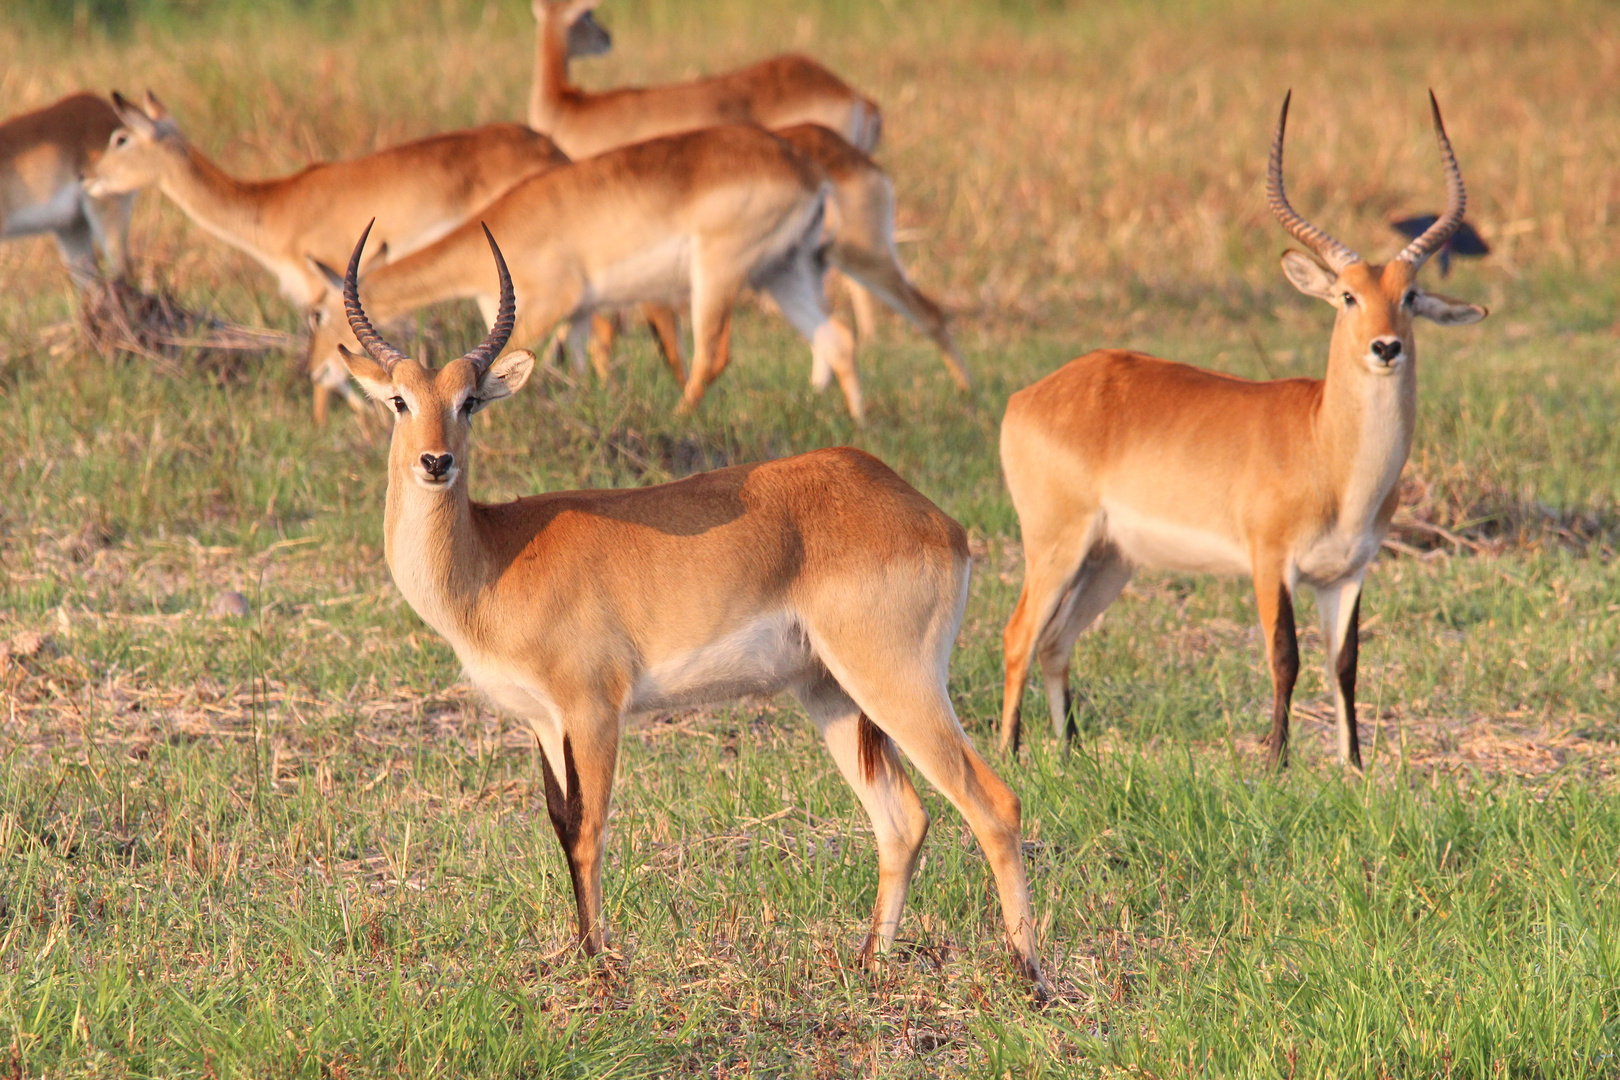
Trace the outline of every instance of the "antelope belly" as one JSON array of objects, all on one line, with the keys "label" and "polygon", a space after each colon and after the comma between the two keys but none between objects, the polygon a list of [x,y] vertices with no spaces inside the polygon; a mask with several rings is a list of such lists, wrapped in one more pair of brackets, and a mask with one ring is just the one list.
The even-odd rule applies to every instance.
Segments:
[{"label": "antelope belly", "polygon": [[0,236],[22,236],[68,228],[76,222],[81,214],[80,208],[81,188],[75,183],[59,187],[48,200],[16,207],[0,219],[0,223],[4,228]]},{"label": "antelope belly", "polygon": [[1236,539],[1207,529],[1138,512],[1127,506],[1104,504],[1106,536],[1132,565],[1185,572],[1227,575],[1244,574],[1251,572],[1249,555]]},{"label": "antelope belly", "polygon": [[632,689],[629,712],[643,712],[721,702],[755,694],[773,694],[804,677],[817,661],[799,622],[785,612],[754,619],[741,628],[697,647],[654,660],[641,672]]},{"label": "antelope belly", "polygon": [[691,243],[689,237],[682,235],[668,238],[597,269],[590,274],[589,295],[592,304],[600,306],[615,306],[646,301],[659,301],[672,304],[684,301],[691,292]]}]

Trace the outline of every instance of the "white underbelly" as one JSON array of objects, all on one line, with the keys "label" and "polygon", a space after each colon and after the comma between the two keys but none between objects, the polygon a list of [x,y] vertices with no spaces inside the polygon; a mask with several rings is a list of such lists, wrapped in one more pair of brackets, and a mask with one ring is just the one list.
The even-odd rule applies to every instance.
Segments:
[{"label": "white underbelly", "polygon": [[1249,554],[1235,538],[1211,531],[1139,513],[1130,507],[1105,503],[1103,509],[1106,537],[1131,565],[1166,569],[1183,572],[1229,575],[1250,573],[1252,568]]},{"label": "white underbelly", "polygon": [[81,215],[80,203],[81,189],[76,182],[57,189],[48,200],[13,208],[4,217],[2,235],[8,237],[30,235],[67,228],[74,224]]},{"label": "white underbelly", "polygon": [[799,622],[786,612],[757,617],[742,628],[716,640],[652,661],[639,675],[633,686],[628,711],[634,713],[722,702],[757,694],[773,694],[804,678],[817,661]]},{"label": "white underbelly", "polygon": [[642,302],[682,303],[691,293],[691,242],[689,236],[674,236],[593,271],[588,282],[585,307],[610,307]]}]

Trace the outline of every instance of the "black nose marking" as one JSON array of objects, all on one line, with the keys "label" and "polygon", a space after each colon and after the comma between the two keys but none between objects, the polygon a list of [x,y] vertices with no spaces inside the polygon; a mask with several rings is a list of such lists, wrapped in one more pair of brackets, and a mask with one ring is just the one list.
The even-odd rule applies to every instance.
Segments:
[{"label": "black nose marking", "polygon": [[453,465],[453,455],[449,454],[435,455],[431,453],[425,453],[421,455],[420,462],[429,475],[435,478],[439,478],[445,475]]},{"label": "black nose marking", "polygon": [[1373,353],[1383,361],[1390,362],[1402,353],[1402,342],[1398,340],[1374,340],[1370,346]]}]

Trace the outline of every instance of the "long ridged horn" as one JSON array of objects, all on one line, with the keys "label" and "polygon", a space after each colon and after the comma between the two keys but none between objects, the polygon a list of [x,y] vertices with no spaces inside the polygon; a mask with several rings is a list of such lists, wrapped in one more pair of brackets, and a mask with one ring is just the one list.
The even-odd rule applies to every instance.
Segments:
[{"label": "long ridged horn", "polygon": [[1270,154],[1266,195],[1268,205],[1282,226],[1294,237],[1313,251],[1336,272],[1342,272],[1348,265],[1362,260],[1359,255],[1299,215],[1288,202],[1284,190],[1282,167],[1284,136],[1291,94],[1291,89],[1284,100]]},{"label": "long ridged horn", "polygon": [[358,271],[363,251],[376,219],[372,219],[353,251],[344,280],[344,304],[351,330],[366,352],[390,371],[396,364],[407,359],[406,355],[383,339],[373,328],[360,303],[358,295]]},{"label": "long ridged horn", "polygon": [[1443,247],[1462,224],[1466,205],[1466,194],[1462,175],[1443,125],[1441,114],[1434,94],[1431,89],[1430,96],[1433,119],[1446,176],[1447,206],[1441,217],[1401,252],[1396,258],[1411,264],[1414,272]]},{"label": "long ridged horn", "polygon": [[464,358],[475,365],[481,373],[487,369],[505,346],[512,332],[515,321],[515,293],[507,266],[500,250],[486,224],[481,223],[495,260],[499,276],[500,292],[497,317],[486,339],[478,346],[466,354]]}]

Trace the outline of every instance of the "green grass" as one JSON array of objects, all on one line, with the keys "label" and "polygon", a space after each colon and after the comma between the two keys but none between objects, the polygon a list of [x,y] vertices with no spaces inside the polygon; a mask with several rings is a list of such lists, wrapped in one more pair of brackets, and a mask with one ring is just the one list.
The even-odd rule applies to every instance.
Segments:
[{"label": "green grass", "polygon": [[[613,961],[586,963],[569,949],[574,907],[528,736],[465,686],[450,650],[403,605],[381,560],[385,440],[345,418],[313,430],[305,380],[286,357],[263,357],[231,377],[92,355],[53,325],[72,310],[48,243],[0,246],[0,403],[15,430],[0,530],[0,807],[0,1077],[706,1076],[1613,1077],[1620,1068],[1619,735],[1620,388],[1614,369],[1615,240],[1606,224],[1620,129],[1612,12],[1449,7],[1417,18],[1378,4],[1344,50],[1294,16],[1187,2],[1069,13],[1043,4],[961,5],[904,40],[910,6],[812,6],[806,41],[795,15],[721,5],[714,41],[662,4],[605,7],[623,51],[660,77],[793,44],[831,57],[889,107],[883,159],[897,179],[909,265],[951,303],[978,386],[959,398],[929,348],[892,318],[862,353],[871,425],[852,429],[836,399],[809,391],[807,349],[758,312],[740,317],[731,367],[690,422],[644,335],[630,334],[608,386],[549,375],[478,419],[472,489],[490,500],[556,487],[653,483],[691,470],[850,442],[875,452],[970,528],[976,569],[950,686],[968,733],[988,752],[1001,692],[1000,634],[1022,577],[1016,522],[999,477],[995,434],[1006,395],[1089,347],[1122,344],[1254,377],[1320,373],[1330,312],[1285,287],[1256,185],[1280,79],[1300,79],[1299,202],[1372,251],[1385,213],[1439,186],[1411,79],[1434,65],[1485,232],[1502,254],[1430,285],[1494,308],[1477,329],[1420,328],[1420,424],[1395,540],[1370,571],[1361,651],[1364,782],[1337,769],[1313,610],[1305,603],[1293,768],[1272,776],[1259,747],[1270,695],[1247,583],[1143,573],[1078,650],[1083,740],[1065,756],[1042,730],[1043,694],[1030,692],[1031,744],[1022,761],[989,758],[1021,794],[1041,948],[1057,1000],[1037,1009],[1009,967],[984,860],[957,814],[926,790],[934,823],[894,958],[875,973],[853,966],[876,881],[871,833],[803,716],[786,699],[638,720],[625,739],[605,878]],[[371,25],[365,5],[303,23],[265,14],[252,50],[231,43],[229,11],[196,28],[153,22],[76,45],[59,29],[0,25],[34,103],[80,82],[158,87],[198,141],[247,174],[445,126],[516,115],[527,56],[523,11],[454,3],[407,7],[396,25]],[[192,304],[291,331],[297,322],[260,273],[147,196],[136,221],[148,274]],[[1330,108],[1327,90],[1384,58],[1401,74]],[[423,339],[453,346],[480,333],[468,311],[434,312]],[[394,63],[353,61],[348,32],[367,45],[398,40]],[[221,588],[251,599],[247,620],[207,615]],[[588,71],[600,83],[648,74],[624,57]]]}]

